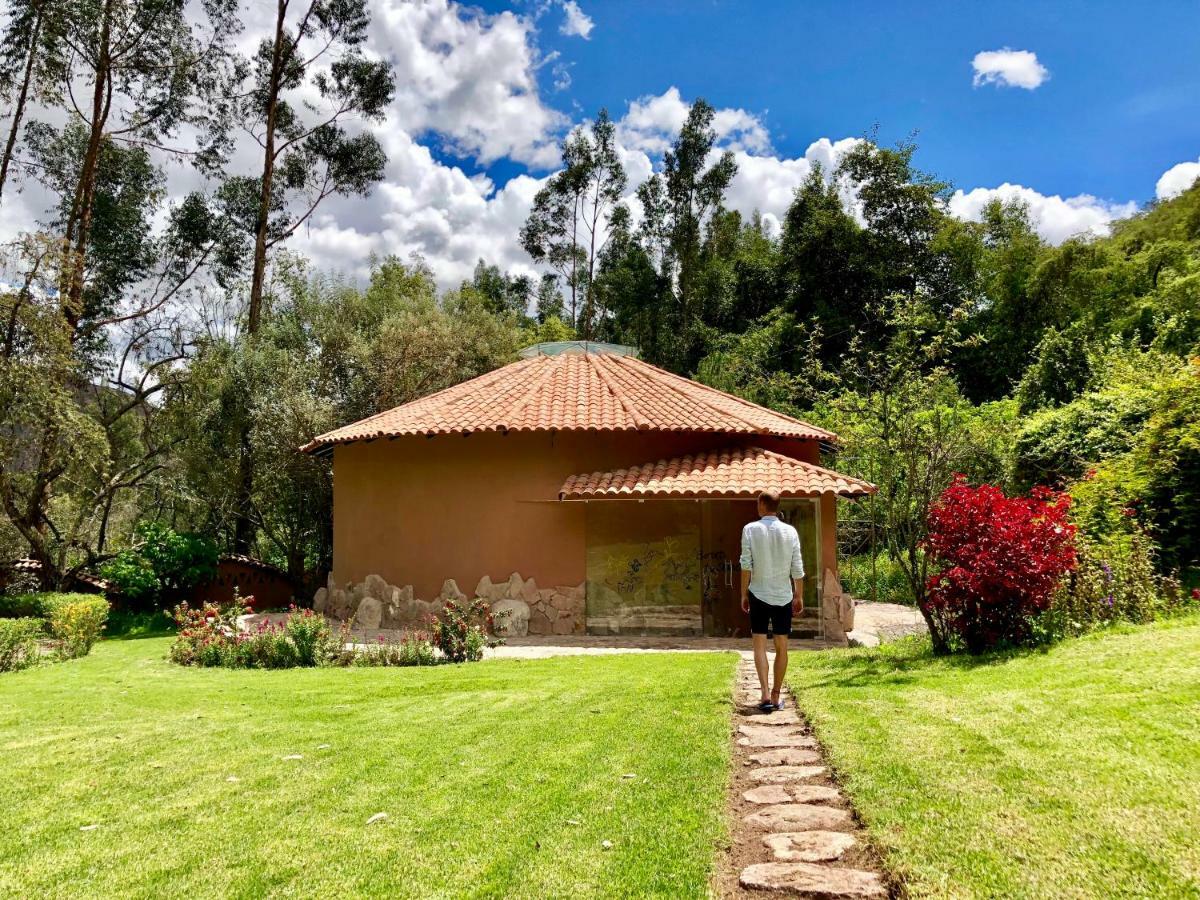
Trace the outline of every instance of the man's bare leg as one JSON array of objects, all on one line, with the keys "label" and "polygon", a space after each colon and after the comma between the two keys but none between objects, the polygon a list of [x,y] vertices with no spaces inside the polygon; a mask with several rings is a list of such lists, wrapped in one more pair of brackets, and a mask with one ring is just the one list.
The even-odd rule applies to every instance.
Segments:
[{"label": "man's bare leg", "polygon": [[[788,665],[788,635],[774,635],[774,642],[775,654],[773,687],[769,701],[778,706],[780,701],[781,691]],[[765,667],[765,645],[764,647],[764,669]],[[763,681],[765,687],[765,677]]]},{"label": "man's bare leg", "polygon": [[763,634],[753,634],[752,638],[755,666],[761,689],[761,702],[770,702],[768,681],[767,635]]}]

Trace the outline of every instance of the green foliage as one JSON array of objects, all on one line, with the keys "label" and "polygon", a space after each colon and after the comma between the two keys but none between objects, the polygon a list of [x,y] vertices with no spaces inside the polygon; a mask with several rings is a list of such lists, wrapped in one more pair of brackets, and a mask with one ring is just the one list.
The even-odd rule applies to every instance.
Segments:
[{"label": "green foliage", "polygon": [[[869,552],[843,558],[840,562],[839,574],[846,590],[858,600],[868,600],[912,606],[916,604],[912,589],[904,570],[886,553],[879,553],[873,559]],[[874,575],[871,571],[874,562]]]},{"label": "green foliage", "polygon": [[38,658],[38,643],[44,632],[44,621],[36,618],[0,618],[0,672],[9,672],[16,671],[36,665]]},{"label": "green foliage", "polygon": [[398,641],[391,642],[381,639],[372,644],[366,644],[353,655],[351,664],[356,667],[413,666],[430,666],[438,662],[434,647],[428,635],[420,632],[405,633]]},{"label": "green foliage", "polygon": [[1059,588],[1048,610],[1034,623],[1041,640],[1050,641],[1077,635],[1119,622],[1146,623],[1161,617],[1195,609],[1195,602],[1190,600],[1174,579],[1160,575],[1157,570],[1155,546],[1143,530],[1134,527],[1127,534],[1099,542],[1082,537],[1077,541],[1077,563],[1075,569]]},{"label": "green foliage", "polygon": [[101,572],[117,591],[137,606],[163,608],[187,593],[198,584],[214,576],[219,555],[215,543],[207,537],[193,533],[181,533],[155,522],[143,522],[136,529],[137,546],[121,553],[102,567]]},{"label": "green foliage", "polygon": [[1050,327],[1043,336],[1035,351],[1035,358],[1026,370],[1015,390],[1020,412],[1025,415],[1045,407],[1053,407],[1069,402],[1088,387],[1094,376],[1091,350],[1081,329],[1069,328],[1063,331]]},{"label": "green foliage", "polygon": [[94,594],[46,592],[10,595],[0,595],[0,619],[8,618],[31,617],[47,620],[51,618],[61,606],[79,603],[100,603],[107,607],[107,603],[104,598]]},{"label": "green foliage", "polygon": [[99,596],[77,595],[77,599],[51,606],[48,618],[49,631],[56,642],[56,653],[62,659],[73,659],[87,655],[101,635],[109,612],[109,605],[106,599]]}]

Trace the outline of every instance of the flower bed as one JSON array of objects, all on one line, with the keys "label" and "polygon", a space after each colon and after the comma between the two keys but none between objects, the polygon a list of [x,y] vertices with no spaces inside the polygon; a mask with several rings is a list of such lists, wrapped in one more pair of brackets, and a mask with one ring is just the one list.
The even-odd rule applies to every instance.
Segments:
[{"label": "flower bed", "polygon": [[492,620],[485,603],[476,602],[466,607],[448,601],[442,616],[431,621],[432,633],[415,630],[407,632],[394,641],[381,636],[367,645],[354,644],[351,632],[353,621],[345,621],[336,631],[321,614],[291,606],[286,620],[275,622],[265,619],[246,629],[239,620],[251,613],[250,598],[240,598],[227,605],[206,604],[196,609],[181,603],[173,613],[179,631],[169,653],[170,659],[181,665],[208,667],[274,669],[322,666],[417,666],[448,662],[470,662],[482,659],[483,648],[496,646],[503,642],[489,634]]}]

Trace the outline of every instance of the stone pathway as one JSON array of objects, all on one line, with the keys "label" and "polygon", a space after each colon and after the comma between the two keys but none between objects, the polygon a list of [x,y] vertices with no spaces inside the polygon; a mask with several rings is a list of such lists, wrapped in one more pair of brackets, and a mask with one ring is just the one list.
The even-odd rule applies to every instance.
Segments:
[{"label": "stone pathway", "polygon": [[733,772],[730,803],[733,820],[733,840],[720,889],[725,896],[754,896],[766,892],[823,900],[882,900],[890,895],[873,852],[860,840],[861,831],[844,796],[830,776],[817,743],[796,711],[790,692],[784,689],[785,709],[765,715],[756,709],[760,691],[751,656],[744,653],[736,671],[735,696]]}]

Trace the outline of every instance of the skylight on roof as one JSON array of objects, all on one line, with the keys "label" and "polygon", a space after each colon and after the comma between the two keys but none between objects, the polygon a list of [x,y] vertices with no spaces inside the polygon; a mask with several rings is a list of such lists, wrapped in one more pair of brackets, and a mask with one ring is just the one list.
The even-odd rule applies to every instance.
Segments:
[{"label": "skylight on roof", "polygon": [[588,353],[603,355],[638,357],[638,349],[632,346],[590,341],[561,341],[557,342],[546,342],[535,344],[520,351],[519,355],[523,358],[531,358],[537,356],[554,356],[566,353]]}]

